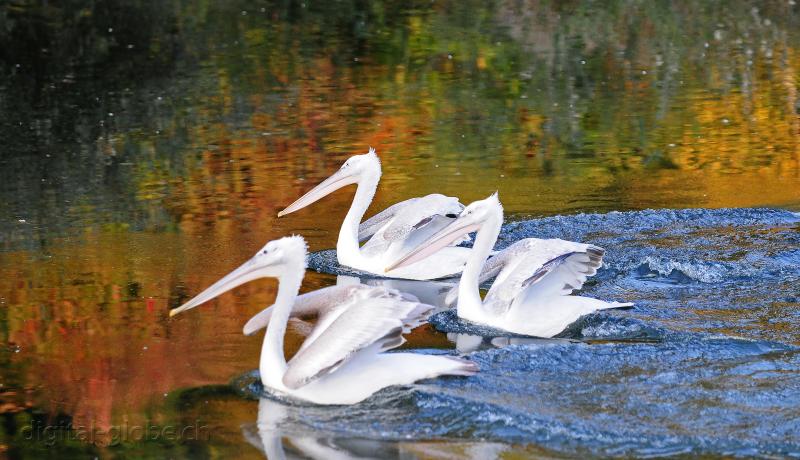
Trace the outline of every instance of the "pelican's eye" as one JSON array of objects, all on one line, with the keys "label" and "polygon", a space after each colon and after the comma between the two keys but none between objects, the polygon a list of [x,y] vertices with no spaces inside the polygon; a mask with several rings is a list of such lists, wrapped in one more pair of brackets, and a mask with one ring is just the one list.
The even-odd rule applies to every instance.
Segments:
[{"label": "pelican's eye", "polygon": [[458,216],[454,213],[449,213],[445,215],[446,217],[451,218],[455,218]]}]

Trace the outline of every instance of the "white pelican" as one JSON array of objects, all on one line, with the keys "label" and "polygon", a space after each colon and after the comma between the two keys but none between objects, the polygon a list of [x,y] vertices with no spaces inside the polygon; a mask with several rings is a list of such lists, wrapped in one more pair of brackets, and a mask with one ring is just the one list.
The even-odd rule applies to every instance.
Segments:
[{"label": "white pelican", "polygon": [[[589,276],[593,276],[602,263],[603,249],[596,246],[555,239],[525,239],[515,243],[499,253],[489,261],[490,269],[481,270],[495,243],[503,223],[503,210],[496,193],[486,199],[474,202],[467,206],[457,219],[448,226],[426,240],[389,268],[405,266],[425,257],[466,233],[477,231],[472,252],[460,279],[457,290],[457,315],[463,319],[515,333],[539,337],[553,337],[581,316],[602,309],[632,306],[631,303],[607,302],[586,297],[568,295],[580,288]],[[484,299],[480,297],[479,280],[496,274],[496,278]]]},{"label": "white pelican", "polygon": [[[357,184],[355,196],[341,227],[336,247],[338,263],[366,272],[388,277],[421,280],[435,279],[455,276],[462,271],[470,250],[466,248],[449,245],[425,260],[387,273],[384,269],[390,263],[398,259],[424,239],[447,225],[464,209],[458,198],[435,194],[410,199],[393,205],[359,225],[374,196],[381,176],[381,165],[374,149],[370,148],[369,153],[350,157],[339,170],[283,210],[278,213],[278,217],[300,210],[344,186]],[[369,240],[361,247],[360,241]],[[461,238],[451,244],[459,244]]]},{"label": "white pelican", "polygon": [[[355,404],[387,386],[410,384],[418,380],[444,375],[473,375],[478,369],[474,363],[459,358],[408,353],[381,353],[405,343],[402,334],[422,323],[432,307],[385,293],[385,289],[361,290],[347,299],[334,298],[335,304],[329,306],[295,356],[287,363],[284,356],[284,333],[306,269],[306,244],[302,237],[292,236],[269,242],[249,260],[182,306],[171,311],[170,316],[195,307],[249,281],[265,277],[276,277],[279,281],[278,291],[263,343],[259,367],[263,386],[280,394],[319,404]],[[316,300],[324,303],[322,296]]]}]

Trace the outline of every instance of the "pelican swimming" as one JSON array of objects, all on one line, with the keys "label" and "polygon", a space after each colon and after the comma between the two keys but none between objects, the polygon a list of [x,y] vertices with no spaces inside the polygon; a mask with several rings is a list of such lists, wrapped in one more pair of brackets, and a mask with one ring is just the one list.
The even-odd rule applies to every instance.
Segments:
[{"label": "pelican swimming", "polygon": [[[339,170],[277,214],[278,218],[299,210],[347,185],[357,184],[355,196],[340,229],[336,249],[338,262],[343,265],[370,273],[388,277],[421,280],[435,279],[455,276],[462,271],[470,249],[456,246],[463,238],[455,241],[424,261],[386,272],[384,268],[429,236],[449,224],[464,208],[457,198],[436,194],[410,199],[393,205],[360,224],[362,219],[374,196],[381,176],[381,165],[374,149],[370,148],[369,153],[350,157]],[[365,245],[360,246],[360,242],[366,241]]]},{"label": "pelican swimming", "polygon": [[[581,316],[603,309],[633,306],[629,303],[607,302],[586,297],[568,295],[580,288],[589,276],[593,276],[601,265],[604,250],[596,246],[555,239],[540,239],[530,238],[519,241],[500,252],[490,260],[491,268],[481,271],[498,237],[503,221],[503,211],[497,193],[468,205],[456,220],[430,237],[389,268],[405,266],[425,257],[466,233],[477,231],[473,248],[457,288],[457,313],[460,318],[515,333],[539,337],[554,337]],[[479,283],[481,279],[497,275],[484,299],[480,298]]]},{"label": "pelican swimming", "polygon": [[287,362],[284,356],[284,333],[306,269],[307,248],[303,237],[293,236],[269,242],[249,260],[182,306],[171,311],[170,316],[192,308],[216,297],[242,284],[259,278],[273,277],[279,280],[278,290],[262,347],[259,369],[263,386],[277,393],[318,404],[355,404],[387,386],[410,384],[418,380],[444,375],[473,375],[478,369],[473,362],[454,357],[425,355],[410,353],[382,353],[404,343],[403,334],[420,324],[433,307],[391,295],[384,295],[386,290],[371,291],[363,290],[344,300],[336,298],[334,308],[327,308],[314,329],[291,360]]}]

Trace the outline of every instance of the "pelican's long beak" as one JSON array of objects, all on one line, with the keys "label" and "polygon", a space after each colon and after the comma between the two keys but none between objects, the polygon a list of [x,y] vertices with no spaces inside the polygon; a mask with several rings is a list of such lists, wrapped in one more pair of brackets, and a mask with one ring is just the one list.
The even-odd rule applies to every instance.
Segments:
[{"label": "pelican's long beak", "polygon": [[464,235],[480,229],[480,223],[476,223],[474,219],[470,216],[461,216],[435,234],[424,241],[400,259],[385,269],[387,273],[393,270],[407,266],[419,261],[435,253],[450,244]]},{"label": "pelican's long beak", "polygon": [[269,323],[271,319],[272,314],[274,310],[274,305],[273,305],[266,308],[257,314],[250,318],[243,328],[243,334],[248,336],[253,334],[259,330],[266,327]]},{"label": "pelican's long beak", "polygon": [[268,261],[258,255],[249,260],[209,287],[198,295],[181,306],[170,311],[170,317],[177,315],[177,314],[195,307],[208,301],[232,289],[248,282],[265,276],[264,269],[272,264]]},{"label": "pelican's long beak", "polygon": [[345,170],[340,170],[335,173],[298,199],[283,210],[278,213],[278,217],[286,215],[301,209],[313,203],[335,191],[345,186],[353,184],[358,181],[357,175]]}]

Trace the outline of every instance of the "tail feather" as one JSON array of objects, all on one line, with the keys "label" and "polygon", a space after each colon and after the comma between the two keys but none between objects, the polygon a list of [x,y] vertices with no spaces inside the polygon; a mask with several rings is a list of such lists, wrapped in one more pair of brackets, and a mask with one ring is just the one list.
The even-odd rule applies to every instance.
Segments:
[{"label": "tail feather", "polygon": [[415,307],[402,319],[403,325],[403,332],[407,333],[427,322],[428,317],[435,307],[427,304],[420,303],[416,303]]},{"label": "tail feather", "polygon": [[461,358],[453,357],[444,357],[447,359],[453,361],[457,364],[457,367],[451,370],[446,373],[447,375],[468,376],[472,376],[477,374],[480,370],[478,366],[475,362]]},{"label": "tail feather", "polygon": [[635,305],[633,302],[623,302],[609,301],[583,296],[572,295],[570,296],[563,296],[560,300],[565,304],[573,304],[583,311],[581,314],[587,314],[594,311],[610,309],[625,308],[629,308]]},{"label": "tail feather", "polygon": [[622,308],[631,308],[635,306],[636,305],[632,302],[606,302],[610,305],[606,307],[603,308],[605,309]]}]

